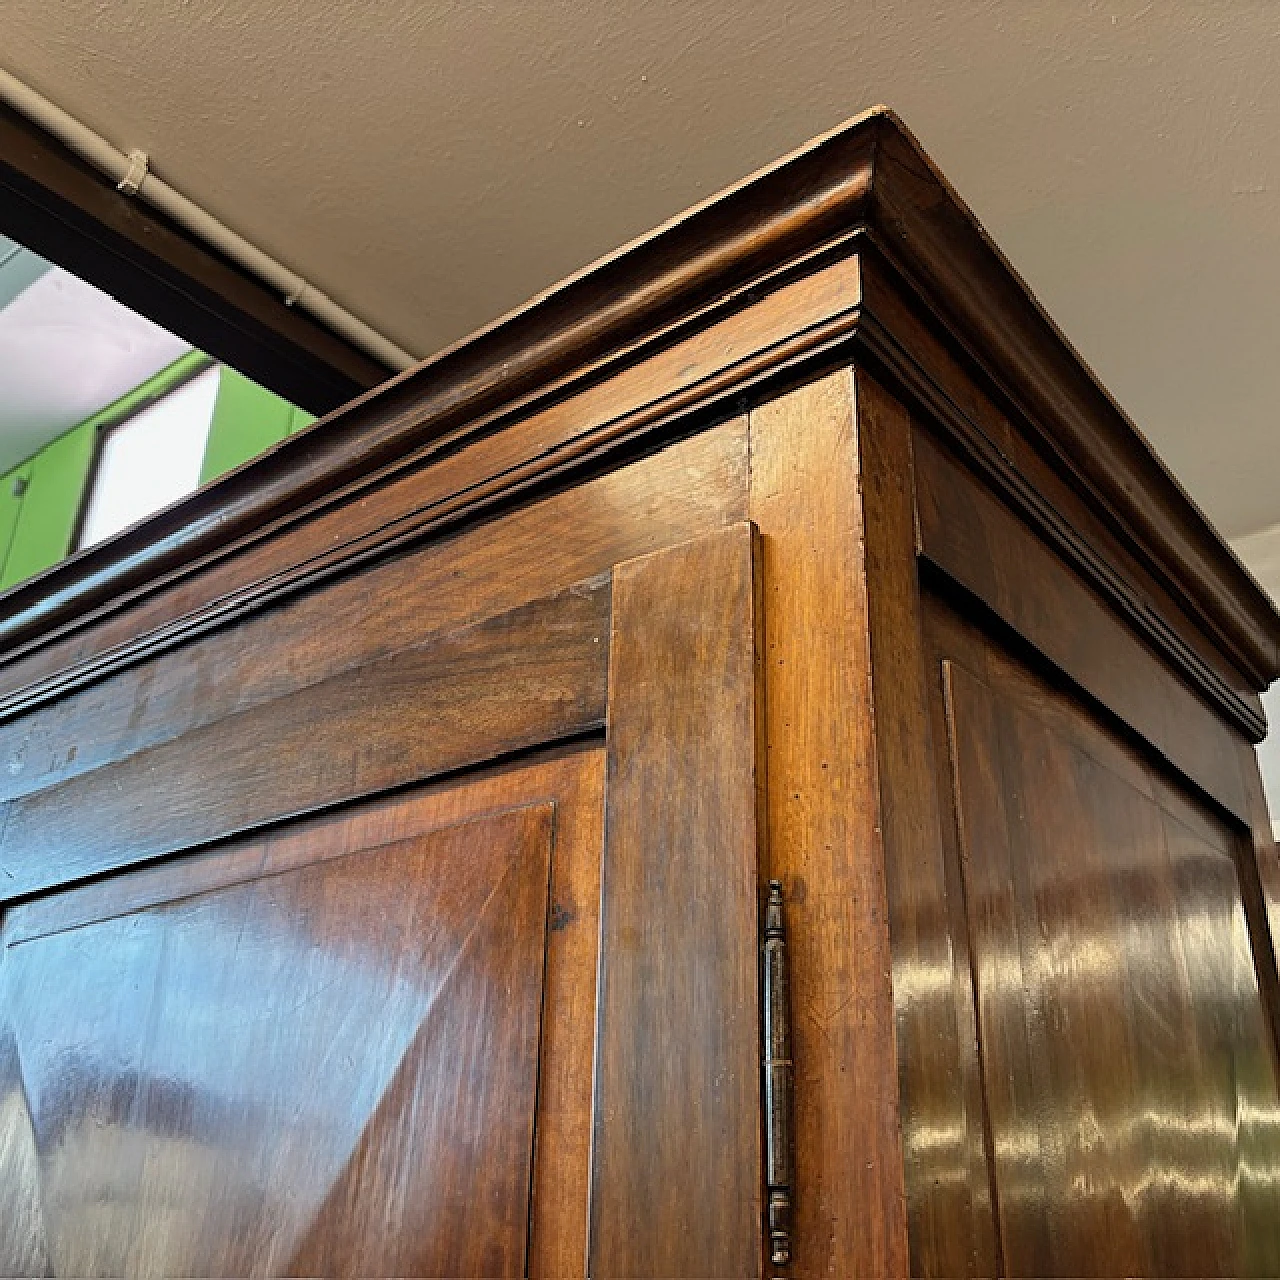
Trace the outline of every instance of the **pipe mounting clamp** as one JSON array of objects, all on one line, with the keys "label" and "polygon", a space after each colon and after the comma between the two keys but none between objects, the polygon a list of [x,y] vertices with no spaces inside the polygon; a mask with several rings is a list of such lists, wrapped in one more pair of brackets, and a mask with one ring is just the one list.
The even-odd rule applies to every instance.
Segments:
[{"label": "pipe mounting clamp", "polygon": [[135,148],[128,153],[129,167],[127,171],[117,184],[117,190],[126,195],[131,197],[137,194],[142,183],[149,173],[149,158],[146,152]]}]

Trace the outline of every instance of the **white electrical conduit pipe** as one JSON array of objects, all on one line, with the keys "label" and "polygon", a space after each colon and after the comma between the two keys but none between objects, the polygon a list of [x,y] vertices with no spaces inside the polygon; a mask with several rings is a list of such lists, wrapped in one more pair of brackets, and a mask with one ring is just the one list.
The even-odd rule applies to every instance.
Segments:
[{"label": "white electrical conduit pipe", "polygon": [[287,305],[299,307],[328,328],[380,362],[397,371],[415,363],[417,359],[358,318],[295,273],[252,244],[150,172],[146,154],[137,150],[128,155],[9,73],[0,68],[0,100],[49,133],[113,181],[124,194],[139,197],[279,292]]}]

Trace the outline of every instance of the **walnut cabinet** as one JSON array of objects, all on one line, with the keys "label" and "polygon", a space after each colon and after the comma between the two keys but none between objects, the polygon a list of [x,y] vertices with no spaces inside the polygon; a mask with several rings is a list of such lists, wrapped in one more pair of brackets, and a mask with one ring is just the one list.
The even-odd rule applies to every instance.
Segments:
[{"label": "walnut cabinet", "polygon": [[1266,731],[1258,696],[1280,667],[1280,618],[1072,350],[896,118],[881,109],[814,142],[152,519],[7,593],[0,628],[0,1272],[26,1275],[713,1276],[1274,1274],[1280,1268],[1279,875],[1253,747]]}]

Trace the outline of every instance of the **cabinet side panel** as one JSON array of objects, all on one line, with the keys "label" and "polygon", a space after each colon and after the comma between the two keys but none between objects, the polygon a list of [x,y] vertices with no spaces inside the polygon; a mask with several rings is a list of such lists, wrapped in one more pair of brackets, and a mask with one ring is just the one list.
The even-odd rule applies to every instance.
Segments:
[{"label": "cabinet side panel", "polygon": [[1238,818],[1245,816],[1245,803],[1232,735],[1222,718],[1139,637],[1132,626],[984,486],[922,431],[916,437],[922,553],[932,564],[978,598],[1016,632],[1165,756],[1172,764]]},{"label": "cabinet side panel", "polygon": [[1267,1011],[1273,1042],[1280,1056],[1280,977],[1277,973],[1277,958],[1280,953],[1280,850],[1277,846],[1259,769],[1258,754],[1252,745],[1240,738],[1237,748],[1242,784],[1248,806],[1249,834],[1242,841],[1242,882],[1254,954],[1257,962],[1259,984]]},{"label": "cabinet side panel", "polygon": [[844,369],[757,408],[751,416],[751,516],[760,531],[769,872],[786,885],[790,939],[796,1097],[795,1276],[903,1275],[908,1267],[886,898],[870,702],[871,682],[857,435],[852,373]]},{"label": "cabinet side panel", "polygon": [[[1017,663],[992,642],[955,645],[944,665],[960,822],[1007,1272],[1012,1275],[1161,1275],[1275,1274],[1278,1255],[1274,1136],[1278,1105],[1274,1059],[1236,865],[1237,833],[1187,787],[1109,731],[1088,709]],[[976,647],[982,676],[968,669]]]}]

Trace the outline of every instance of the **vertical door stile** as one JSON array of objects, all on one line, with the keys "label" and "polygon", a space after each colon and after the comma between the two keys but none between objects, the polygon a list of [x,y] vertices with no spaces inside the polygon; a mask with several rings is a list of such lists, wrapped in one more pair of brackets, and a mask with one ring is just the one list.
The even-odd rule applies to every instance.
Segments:
[{"label": "vertical door stile", "polygon": [[619,566],[614,573],[606,766],[606,806],[588,1271],[593,1277],[759,1276],[762,1262],[763,1189],[761,1135],[759,957],[753,530],[745,523]]}]

